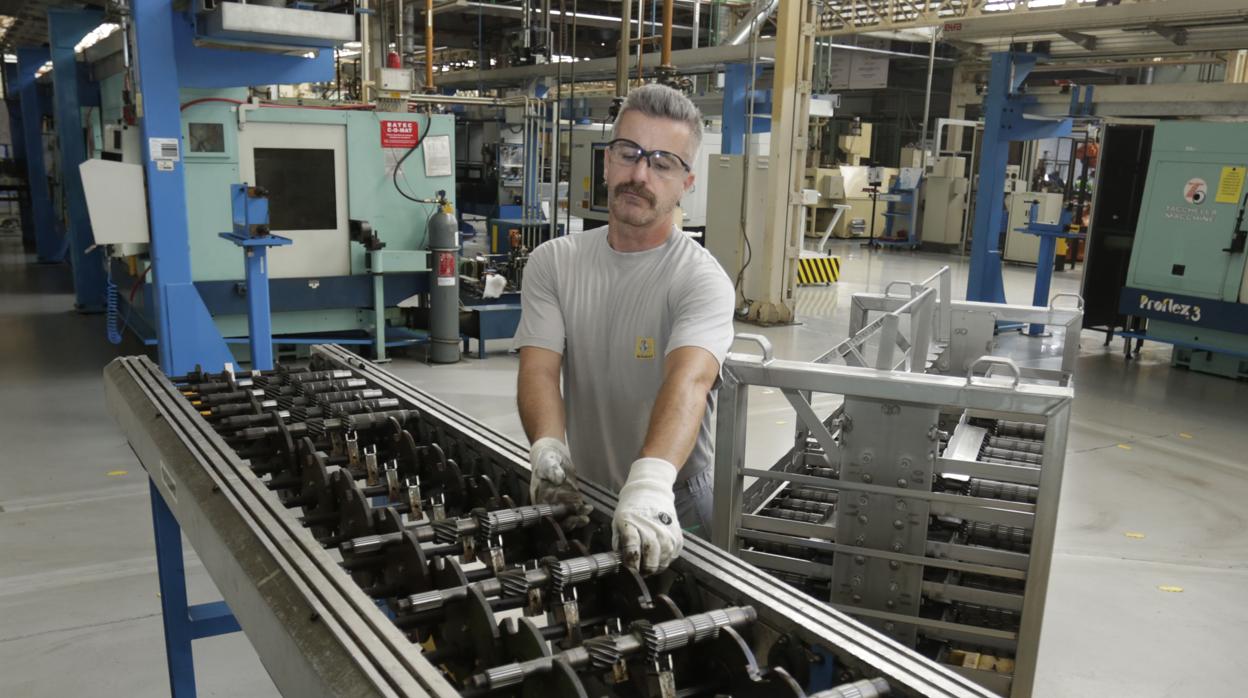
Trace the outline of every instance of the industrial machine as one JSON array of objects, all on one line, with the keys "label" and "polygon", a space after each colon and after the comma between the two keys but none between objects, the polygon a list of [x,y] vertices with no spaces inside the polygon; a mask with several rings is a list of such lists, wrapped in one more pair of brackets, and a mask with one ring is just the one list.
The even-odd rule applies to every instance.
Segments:
[{"label": "industrial machine", "polygon": [[570,184],[568,205],[572,215],[583,218],[586,230],[606,224],[608,216],[608,193],[603,173],[606,154],[606,145],[611,139],[611,124],[576,125],[569,133]]},{"label": "industrial machine", "polygon": [[[672,697],[713,695],[840,698],[894,695],[990,698],[991,692],[832,609],[814,605],[770,576],[692,536],[670,570],[645,580],[623,566],[610,547],[613,493],[587,482],[581,488],[595,509],[589,527],[563,531],[564,506],[528,504],[527,448],[339,347],[315,346],[310,363],[248,374],[193,372],[169,379],[147,358],[118,358],[104,370],[108,403],[153,483],[153,499],[169,506],[156,515],[176,517],[279,690],[287,695],[582,696]],[[165,597],[165,613],[188,611]]]},{"label": "industrial machine", "polygon": [[[762,347],[762,354],[731,353],[724,364],[717,419],[715,543],[801,589],[1004,696],[1031,696],[1061,482],[1081,314],[1080,308],[1013,306],[951,300],[948,267],[920,283],[892,282],[882,294],[854,294],[849,338],[812,362],[778,361],[765,338],[749,336]],[[796,429],[794,446],[774,464],[758,466],[748,455],[746,418],[750,385],[781,391],[793,408]],[[1021,367],[1000,354],[995,328],[999,320],[1062,327],[1065,338],[1058,367]]]},{"label": "industrial machine", "polygon": [[1248,166],[1248,127],[1234,123],[1162,122],[1154,129],[1150,162],[1125,285],[1119,296],[1119,313],[1138,319],[1122,336],[1141,341],[1146,339],[1174,344],[1173,364],[1232,378],[1248,378],[1248,256],[1246,252],[1248,191],[1244,181]]},{"label": "industrial machine", "polygon": [[922,220],[920,229],[922,242],[929,245],[951,246],[960,245],[963,240],[964,225],[970,181],[965,177],[966,159],[958,156],[941,156],[932,159],[925,171],[922,186]]},{"label": "industrial machine", "polygon": [[[887,224],[886,207],[874,202],[870,193],[869,166],[842,165],[833,167],[808,169],[806,175],[807,185],[820,193],[820,202],[808,212],[807,235],[816,230],[822,231],[835,214],[835,204],[847,205],[851,207],[841,215],[833,228],[833,233],[837,238],[869,237],[872,224],[873,202],[876,236],[881,235]],[[881,175],[881,186],[886,190],[892,180],[900,174],[899,168],[878,168]]]},{"label": "industrial machine", "polygon": [[[230,229],[229,187],[236,182],[256,185],[268,191],[272,232],[292,239],[293,244],[270,252],[268,273],[272,281],[272,324],[274,335],[329,338],[360,343],[383,341],[395,346],[424,340],[400,326],[398,303],[431,289],[425,252],[431,248],[427,221],[441,204],[433,196],[438,191],[455,192],[453,116],[440,114],[386,113],[365,108],[302,107],[248,100],[245,91],[183,91],[181,145],[171,143],[168,156],[181,159],[185,173],[192,278],[221,335],[237,344],[247,335],[242,257],[216,234]],[[145,340],[154,342],[151,289],[143,270],[151,266],[145,249],[114,247],[110,276],[122,291],[119,304],[129,326]],[[104,133],[105,156],[117,151],[122,162],[138,160],[136,129],[115,126]],[[391,258],[389,269],[373,263],[371,251],[351,241],[351,230],[365,225]],[[105,118],[121,119],[120,97],[105,98]],[[375,282],[381,278],[383,318],[359,309],[376,309]],[[121,93],[120,75],[103,82],[102,95]],[[398,252],[422,253],[398,264]],[[144,186],[140,176],[133,186]]]}]

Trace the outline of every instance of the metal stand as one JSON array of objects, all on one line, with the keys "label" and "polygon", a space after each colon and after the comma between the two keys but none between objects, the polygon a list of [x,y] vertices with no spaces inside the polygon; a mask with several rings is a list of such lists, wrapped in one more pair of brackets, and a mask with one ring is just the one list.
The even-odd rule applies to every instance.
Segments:
[{"label": "metal stand", "polygon": [[268,234],[268,196],[262,189],[234,183],[231,187],[231,195],[234,231],[218,234],[223,238],[243,248],[245,252],[245,274],[247,294],[249,343],[253,370],[271,370],[273,366],[272,334],[267,266],[267,248],[293,244],[291,239]]},{"label": "metal stand", "polygon": [[[1017,229],[1023,233],[1035,235],[1040,238],[1040,245],[1037,256],[1036,276],[1033,294],[1033,306],[1046,306],[1049,301],[1049,294],[1056,261],[1056,243],[1058,238],[1077,240],[1085,238],[1081,234],[1068,232],[1073,215],[1069,209],[1062,209],[1058,224],[1043,224],[1037,222],[1038,202],[1032,200],[1029,210],[1029,218],[1027,227]],[[1029,326],[1028,335],[1033,336],[1044,336],[1046,325],[1033,323]]]},{"label": "metal stand", "polygon": [[224,601],[220,601],[192,606],[188,605],[180,526],[153,482],[149,480],[163,624],[171,695],[175,698],[193,698],[196,694],[192,647],[193,640],[236,632],[241,628]]}]

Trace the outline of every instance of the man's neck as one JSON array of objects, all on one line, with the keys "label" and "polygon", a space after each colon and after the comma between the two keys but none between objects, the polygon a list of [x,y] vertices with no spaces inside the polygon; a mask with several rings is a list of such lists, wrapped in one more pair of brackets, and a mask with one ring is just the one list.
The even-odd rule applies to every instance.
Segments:
[{"label": "man's neck", "polygon": [[614,219],[608,220],[608,245],[617,252],[640,252],[658,247],[666,243],[672,229],[672,224],[669,218],[664,216],[648,227],[635,227]]}]

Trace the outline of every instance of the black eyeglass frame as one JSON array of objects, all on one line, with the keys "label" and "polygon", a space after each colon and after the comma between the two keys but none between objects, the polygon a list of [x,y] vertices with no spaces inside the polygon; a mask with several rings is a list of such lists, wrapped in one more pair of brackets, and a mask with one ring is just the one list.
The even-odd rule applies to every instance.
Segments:
[{"label": "black eyeglass frame", "polygon": [[619,138],[609,141],[606,145],[609,154],[613,146],[618,143],[632,146],[639,151],[638,158],[638,162],[644,159],[649,167],[654,168],[651,160],[651,156],[656,155],[669,155],[677,159],[687,174],[692,172],[690,165],[680,156],[673,152],[659,149],[653,150],[646,150],[639,144],[629,139]]}]

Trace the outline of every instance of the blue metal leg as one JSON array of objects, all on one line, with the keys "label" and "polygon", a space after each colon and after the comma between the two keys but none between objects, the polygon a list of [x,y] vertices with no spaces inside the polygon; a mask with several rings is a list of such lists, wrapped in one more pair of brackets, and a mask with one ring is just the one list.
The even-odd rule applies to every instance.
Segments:
[{"label": "blue metal leg", "polygon": [[[1048,306],[1051,283],[1055,264],[1056,238],[1050,235],[1041,235],[1037,259],[1036,277],[1032,305],[1040,307]],[[1038,336],[1044,333],[1045,325],[1032,323],[1028,332],[1032,336]]]},{"label": "blue metal leg", "polygon": [[192,606],[188,605],[180,526],[155,485],[149,479],[149,484],[158,569],[161,603],[170,686],[170,695],[174,698],[194,698],[196,694],[192,645],[192,640],[240,631],[240,627],[224,601]]},{"label": "blue metal leg", "polygon": [[269,287],[267,276],[267,249],[263,246],[245,247],[245,264],[247,288],[249,340],[253,370],[271,370],[273,366],[273,352],[270,310]]},{"label": "blue metal leg", "polygon": [[171,695],[175,698],[192,698],[196,695],[195,686],[190,618],[187,600],[180,527],[154,484],[149,481],[155,538],[163,624]]}]

